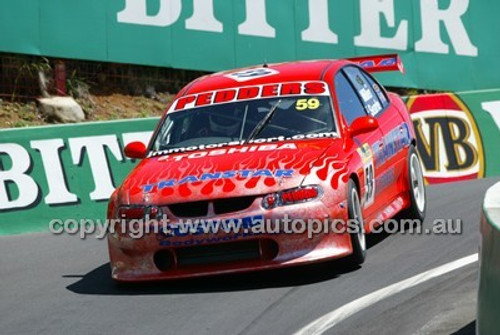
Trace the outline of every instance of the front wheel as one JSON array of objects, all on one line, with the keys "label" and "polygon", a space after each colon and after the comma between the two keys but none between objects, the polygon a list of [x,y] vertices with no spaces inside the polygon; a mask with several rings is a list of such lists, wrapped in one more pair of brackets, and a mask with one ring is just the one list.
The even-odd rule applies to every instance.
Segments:
[{"label": "front wheel", "polygon": [[408,178],[409,188],[410,206],[401,213],[401,218],[405,219],[418,220],[421,224],[425,218],[427,201],[426,200],[426,192],[421,162],[414,146],[411,144],[408,154]]},{"label": "front wheel", "polygon": [[353,222],[356,226],[356,231],[351,233],[350,233],[353,252],[350,258],[351,262],[357,265],[361,264],[365,261],[366,255],[366,239],[364,227],[364,222],[360,203],[359,194],[356,187],[354,181],[350,178],[348,185],[348,214],[349,222]]}]

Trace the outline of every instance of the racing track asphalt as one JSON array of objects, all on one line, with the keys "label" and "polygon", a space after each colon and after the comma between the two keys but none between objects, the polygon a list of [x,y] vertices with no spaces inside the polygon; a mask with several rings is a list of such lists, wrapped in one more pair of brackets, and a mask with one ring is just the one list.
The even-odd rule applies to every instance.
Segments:
[{"label": "racing track asphalt", "polygon": [[[288,269],[155,284],[116,286],[110,278],[106,241],[92,238],[83,241],[73,236],[53,236],[47,233],[0,237],[0,334],[218,334],[291,334],[323,315],[360,297],[397,282],[455,260],[478,252],[480,210],[484,192],[499,179],[485,179],[477,181],[428,187],[428,215],[424,227],[430,227],[433,219],[463,219],[463,233],[459,235],[428,235],[416,236],[397,234],[372,238],[367,261],[361,268],[355,268],[342,261],[327,262],[322,264]],[[474,330],[478,263],[472,264],[392,296],[350,317],[328,331],[333,334],[471,334]]]}]

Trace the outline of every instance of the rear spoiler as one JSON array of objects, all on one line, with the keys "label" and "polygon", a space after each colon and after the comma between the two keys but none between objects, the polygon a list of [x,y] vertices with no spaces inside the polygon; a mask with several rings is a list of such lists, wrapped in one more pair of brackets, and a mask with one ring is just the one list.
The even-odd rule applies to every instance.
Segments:
[{"label": "rear spoiler", "polygon": [[368,72],[372,73],[376,72],[399,71],[405,73],[404,66],[398,54],[391,54],[387,55],[382,55],[370,56],[351,58],[345,59],[356,64],[363,68]]}]

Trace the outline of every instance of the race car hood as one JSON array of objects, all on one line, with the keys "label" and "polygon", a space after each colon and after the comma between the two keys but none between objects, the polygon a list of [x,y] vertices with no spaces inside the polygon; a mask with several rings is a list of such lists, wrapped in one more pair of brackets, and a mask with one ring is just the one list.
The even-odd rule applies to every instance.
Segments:
[{"label": "race car hood", "polygon": [[309,174],[314,163],[329,148],[328,152],[341,150],[341,140],[337,138],[304,140],[232,146],[228,146],[214,149],[163,155],[144,159],[127,178],[118,191],[119,200],[123,204],[167,204],[243,196],[260,195],[300,186],[305,177]]}]

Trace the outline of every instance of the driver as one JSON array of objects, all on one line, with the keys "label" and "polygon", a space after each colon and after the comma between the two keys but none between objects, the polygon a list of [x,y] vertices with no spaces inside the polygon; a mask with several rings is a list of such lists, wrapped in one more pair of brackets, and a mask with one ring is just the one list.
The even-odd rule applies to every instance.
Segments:
[{"label": "driver", "polygon": [[241,126],[242,122],[240,118],[238,118],[238,111],[235,111],[227,116],[223,115],[209,115],[209,119],[210,135],[216,137],[232,137],[230,138],[238,137],[241,130]]},{"label": "driver", "polygon": [[199,126],[194,125],[194,130],[197,136],[202,137],[216,137],[235,138],[239,138],[242,124],[242,111],[238,108],[234,109],[234,105],[231,110],[225,109],[215,111],[209,111],[203,115],[198,115],[197,120],[197,125]]}]

